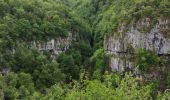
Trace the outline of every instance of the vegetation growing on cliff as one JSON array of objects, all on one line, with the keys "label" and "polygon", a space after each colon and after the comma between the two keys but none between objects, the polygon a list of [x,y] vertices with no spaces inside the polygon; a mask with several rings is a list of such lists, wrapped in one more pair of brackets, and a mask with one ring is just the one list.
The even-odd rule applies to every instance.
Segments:
[{"label": "vegetation growing on cliff", "polygon": [[[72,0],[74,6],[73,6],[77,13],[85,19],[91,24],[93,31],[93,35],[95,48],[99,48],[102,47],[103,43],[104,35],[115,34],[117,34],[117,30],[120,25],[123,24],[128,24],[134,22],[132,23],[136,24],[136,22],[144,18],[149,18],[151,19],[151,23],[149,24],[153,25],[156,23],[158,18],[164,16],[168,17],[170,13],[170,4],[168,0],[123,0],[78,0],[75,2]],[[81,10],[84,9],[86,10]]]},{"label": "vegetation growing on cliff", "polygon": [[157,56],[155,52],[151,51],[148,51],[143,49],[139,49],[139,51],[138,49],[134,58],[135,58],[136,67],[137,65],[141,71],[148,71],[154,67],[161,67],[159,66],[163,67],[164,66],[164,62],[165,61],[161,60],[161,58]]},{"label": "vegetation growing on cliff", "polygon": [[[169,16],[170,8],[170,4],[168,0],[90,0],[0,0],[0,99],[9,100],[21,99],[28,100],[80,100],[84,99],[91,100],[95,99],[98,100],[103,99],[101,100],[125,99],[129,100],[138,99],[152,99],[156,98],[160,99],[169,99],[170,92],[168,90],[162,89],[163,93],[158,90],[162,90],[156,82],[145,82],[141,79],[137,78],[131,73],[115,73],[111,72],[108,66],[109,59],[109,55],[106,54],[103,48],[103,42],[104,36],[111,34],[117,34],[118,26],[123,23],[129,24],[127,23],[147,17],[154,19],[153,16]],[[53,59],[51,53],[47,51],[46,52],[42,52],[30,47],[32,41],[46,41],[55,37],[67,37],[70,32],[76,35],[76,40],[72,42],[70,48]],[[169,61],[162,62],[161,58],[156,55],[152,52],[141,49],[135,56],[136,63],[141,71],[145,72],[154,67],[168,62]],[[165,82],[166,88],[170,88],[170,74],[166,72]]]}]

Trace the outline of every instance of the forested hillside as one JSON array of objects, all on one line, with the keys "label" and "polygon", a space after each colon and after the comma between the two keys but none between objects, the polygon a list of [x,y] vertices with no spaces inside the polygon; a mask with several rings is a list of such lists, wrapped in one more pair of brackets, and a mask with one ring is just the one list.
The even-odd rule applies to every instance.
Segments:
[{"label": "forested hillside", "polygon": [[0,0],[0,99],[5,100],[130,100],[147,99],[170,100],[170,40],[170,0]]}]

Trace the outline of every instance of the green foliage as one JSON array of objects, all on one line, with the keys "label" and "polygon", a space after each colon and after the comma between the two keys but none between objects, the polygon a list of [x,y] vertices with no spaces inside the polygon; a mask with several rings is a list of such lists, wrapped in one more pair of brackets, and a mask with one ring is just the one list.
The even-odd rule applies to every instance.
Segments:
[{"label": "green foliage", "polygon": [[70,3],[77,13],[80,14],[81,17],[89,22],[92,27],[93,33],[94,46],[95,50],[102,47],[104,38],[102,37],[105,35],[117,34],[118,33],[117,30],[119,25],[123,24],[127,24],[138,21],[141,19],[146,18],[146,17],[151,19],[151,24],[154,25],[158,18],[163,16],[168,17],[168,16],[170,13],[169,5],[170,5],[169,1],[167,0],[121,0],[77,0],[75,1],[71,0]]},{"label": "green foliage", "polygon": [[105,61],[106,63],[105,59],[106,61],[106,56],[103,49],[100,49],[96,50],[91,58],[91,63],[93,63],[92,66],[93,64],[92,69],[93,78],[97,79],[101,79],[102,74],[103,75],[106,68],[105,69],[106,65]]},{"label": "green foliage", "polygon": [[37,51],[33,49],[29,49],[24,47],[25,46],[20,46],[16,48],[15,53],[12,57],[13,57],[12,63],[13,62],[10,66],[16,71],[20,71],[33,72],[33,68],[34,69],[45,62],[46,63],[47,63],[46,56],[45,56],[41,54]]},{"label": "green foliage", "polygon": [[139,49],[136,54],[135,59],[135,63],[139,68],[141,71],[148,71],[152,68],[154,67],[158,67],[159,63],[160,65],[161,60],[155,53],[151,51],[147,51],[143,49]]},{"label": "green foliage", "polygon": [[58,61],[60,65],[59,66],[62,72],[66,74],[66,79],[69,80],[73,78],[74,79],[79,79],[79,74],[77,73],[80,73],[80,69],[78,65],[75,64],[75,60],[74,60],[72,55],[67,55],[63,53],[63,55],[62,53],[58,59]]},{"label": "green foliage", "polygon": [[164,93],[159,93],[157,97],[158,100],[168,100],[170,97],[170,92],[167,88],[167,91],[166,89]]},{"label": "green foliage", "polygon": [[32,78],[30,74],[22,73],[22,72],[18,74],[14,73],[10,73],[6,76],[2,76],[2,73],[0,77],[1,77],[0,79],[1,83],[0,85],[3,95],[3,97],[7,99],[7,100],[20,99],[27,99],[31,98],[31,95],[32,97],[35,91],[34,84],[32,80]]},{"label": "green foliage", "polygon": [[[151,94],[154,88],[154,84],[149,83],[149,85],[143,83],[141,79],[133,78],[131,74],[123,76],[113,73],[104,75],[107,65],[106,61],[108,58],[104,52],[103,47],[103,41],[105,35],[109,36],[111,34],[118,34],[117,30],[119,25],[123,23],[127,24],[133,21],[137,21],[145,17],[148,17],[154,20],[156,15],[157,17],[164,16],[168,16],[170,11],[169,6],[169,0],[89,0],[0,0],[0,71],[2,71],[0,75],[0,99],[11,100],[56,100],[108,100],[116,100],[125,99],[129,100],[142,99],[152,99]],[[52,59],[50,53],[46,52],[43,53],[30,48],[31,42],[36,41],[45,41],[57,37],[66,37],[70,32],[77,37],[76,38],[68,50],[57,57],[57,60]],[[137,64],[142,71],[148,71],[150,68],[155,67],[161,63],[161,65],[163,64],[159,57],[152,52],[151,51],[139,50],[136,55],[135,63]],[[165,93],[161,93],[156,97],[159,99],[168,99],[169,94],[167,91]],[[87,79],[90,77],[79,75],[84,68],[86,74],[90,73],[92,80]],[[169,76],[167,76],[166,83],[169,88]],[[7,69],[10,69],[10,72],[2,72]],[[89,73],[86,69],[90,69]]]},{"label": "green foliage", "polygon": [[166,77],[166,80],[165,81],[168,88],[170,88],[170,73],[169,71]]},{"label": "green foliage", "polygon": [[56,84],[57,85],[54,85],[50,88],[48,89],[46,94],[43,100],[63,100],[64,96],[64,90],[61,86]]},{"label": "green foliage", "polygon": [[66,78],[65,77],[64,73],[62,73],[62,72],[59,68],[59,64],[57,62],[53,61],[51,63],[39,66],[39,68],[35,69],[33,75],[35,81],[36,79],[36,87],[41,90],[45,89],[43,88],[48,88],[53,85],[62,81]]},{"label": "green foliage", "polygon": [[116,88],[118,87],[121,80],[121,75],[116,73],[111,73],[110,75],[107,71],[103,76],[102,79],[103,77],[104,83],[107,87],[111,87]]},{"label": "green foliage", "polygon": [[[106,79],[110,79],[104,82],[102,82],[98,80],[94,80],[90,81],[89,80],[85,80],[82,85],[84,87],[82,88],[80,83],[76,83],[72,90],[68,92],[66,96],[66,100],[81,100],[79,99],[86,100],[95,100],[93,99],[102,100],[114,100],[124,99],[128,100],[143,99],[151,99],[151,95],[150,95],[152,90],[151,89],[149,85],[144,86],[140,86],[139,84],[140,80],[129,76],[130,75],[124,75],[126,76],[122,79],[115,81],[118,85],[119,86],[115,88],[112,84],[113,80],[117,77],[114,78],[113,76],[115,75],[111,75]],[[109,85],[104,83],[108,82],[107,83],[111,84]]]},{"label": "green foliage", "polygon": [[90,33],[89,30],[90,30],[87,24],[81,20],[75,15],[73,13],[68,7],[58,1],[48,0],[45,1],[41,0],[36,1],[34,0],[7,0],[9,1],[2,0],[0,3],[0,7],[1,5],[0,11],[2,11],[0,15],[0,39],[4,41],[4,42],[12,45],[13,42],[20,41],[25,41],[42,40],[46,39],[60,36],[60,37],[64,37],[68,35],[68,32],[75,32],[82,33],[82,37],[84,33]]},{"label": "green foliage", "polygon": [[[86,41],[80,40],[78,41],[73,43],[69,50],[68,49],[68,54],[72,54],[74,56],[76,52],[78,53],[79,51],[80,55],[79,56],[81,55],[81,59],[78,59],[84,61],[88,59],[92,54],[92,48],[89,42],[90,41]],[[75,56],[74,60],[76,58]]]},{"label": "green foliage", "polygon": [[[71,77],[75,79],[79,79],[79,75],[80,69],[91,54],[91,48],[90,44],[91,38],[91,29],[88,24],[78,16],[66,5],[62,1],[58,0],[37,0],[39,1],[31,0],[1,0],[0,3],[0,70],[6,69],[10,69],[16,73],[24,72],[25,73],[29,73],[33,79],[35,86],[39,91],[44,92],[48,88],[55,84],[65,80],[65,76],[70,78]],[[70,48],[70,51],[67,50],[66,57],[62,58],[58,57],[61,59],[60,63],[55,61],[51,58],[49,53],[41,53],[38,51],[30,48],[31,42],[36,41],[45,41],[52,38],[59,37],[66,37],[70,32],[77,37],[75,42],[74,40],[75,47],[73,44]],[[35,92],[35,97],[39,98],[39,94]],[[21,88],[24,90],[24,87]],[[63,74],[66,73],[66,75]]]},{"label": "green foliage", "polygon": [[116,87],[115,95],[114,99],[125,99],[129,100],[140,99],[147,99],[151,98],[151,93],[152,91],[151,86],[148,85],[140,86],[141,85],[137,82],[140,82],[140,80],[129,76],[130,75],[125,75],[125,78],[122,79],[118,87],[117,89]]},{"label": "green foliage", "polygon": [[49,55],[45,55],[41,53],[36,50],[27,48],[28,47],[23,47],[26,45],[20,45],[22,46],[17,46],[17,49],[16,49],[14,54],[13,54],[8,51],[4,53],[3,54],[1,60],[1,66],[0,68],[3,69],[5,68],[10,69],[15,72],[21,72],[30,73],[33,78],[36,88],[38,88],[42,91],[47,87],[49,87],[53,85],[58,82],[62,81],[65,79],[65,75],[63,74],[59,68],[59,64],[47,56]]},{"label": "green foliage", "polygon": [[[65,79],[65,75],[62,73],[66,73],[66,78],[71,77],[75,79],[79,79],[79,73],[80,69],[85,63],[86,59],[91,56],[91,48],[90,44],[91,38],[91,29],[88,24],[77,15],[67,6],[65,1],[57,0],[37,0],[39,1],[31,0],[1,0],[0,3],[0,55],[0,68],[9,68],[16,73],[21,72],[30,73],[33,78],[36,88],[40,89],[41,93],[46,88],[51,86]],[[54,62],[48,53],[43,54],[36,50],[30,48],[31,42],[36,41],[45,41],[57,37],[66,37],[70,32],[77,37],[73,44],[70,48],[70,51],[67,51],[67,57],[62,59],[61,63]],[[60,71],[59,66],[61,69]]]}]

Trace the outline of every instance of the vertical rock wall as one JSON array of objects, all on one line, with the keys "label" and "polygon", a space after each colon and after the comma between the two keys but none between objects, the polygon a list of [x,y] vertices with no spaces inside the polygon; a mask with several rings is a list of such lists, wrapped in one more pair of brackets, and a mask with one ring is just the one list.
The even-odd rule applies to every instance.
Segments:
[{"label": "vertical rock wall", "polygon": [[152,50],[161,55],[166,55],[170,54],[170,18],[159,18],[157,23],[153,26],[151,26],[151,20],[148,18],[146,18],[139,21],[134,25],[134,23],[132,24],[127,25],[129,26],[121,25],[121,26],[118,31],[118,34],[115,34],[105,39],[104,47],[106,52],[111,54],[112,56],[110,60],[110,66],[113,72],[114,71],[123,71],[126,69],[134,67],[133,62],[129,62],[131,61],[129,59],[131,55],[133,55],[135,49],[139,48],[143,48],[147,50]]},{"label": "vertical rock wall", "polygon": [[74,41],[76,40],[76,36],[71,33],[69,33],[68,36],[63,38],[64,37],[58,37],[51,39],[47,41],[34,41],[32,45],[32,47],[38,49],[40,51],[47,51],[51,52],[54,56],[56,56],[63,52],[64,52],[68,49],[69,49],[70,46],[73,40]]}]

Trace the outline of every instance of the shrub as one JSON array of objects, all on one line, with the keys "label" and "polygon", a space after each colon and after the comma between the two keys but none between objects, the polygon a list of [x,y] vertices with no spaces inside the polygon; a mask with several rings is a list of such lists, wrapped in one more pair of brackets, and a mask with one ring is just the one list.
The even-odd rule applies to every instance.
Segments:
[{"label": "shrub", "polygon": [[157,53],[151,52],[153,51],[149,51],[142,49],[140,49],[136,52],[135,59],[136,57],[135,62],[136,66],[138,66],[141,71],[148,71],[150,68],[158,66],[161,60],[156,54]]}]

